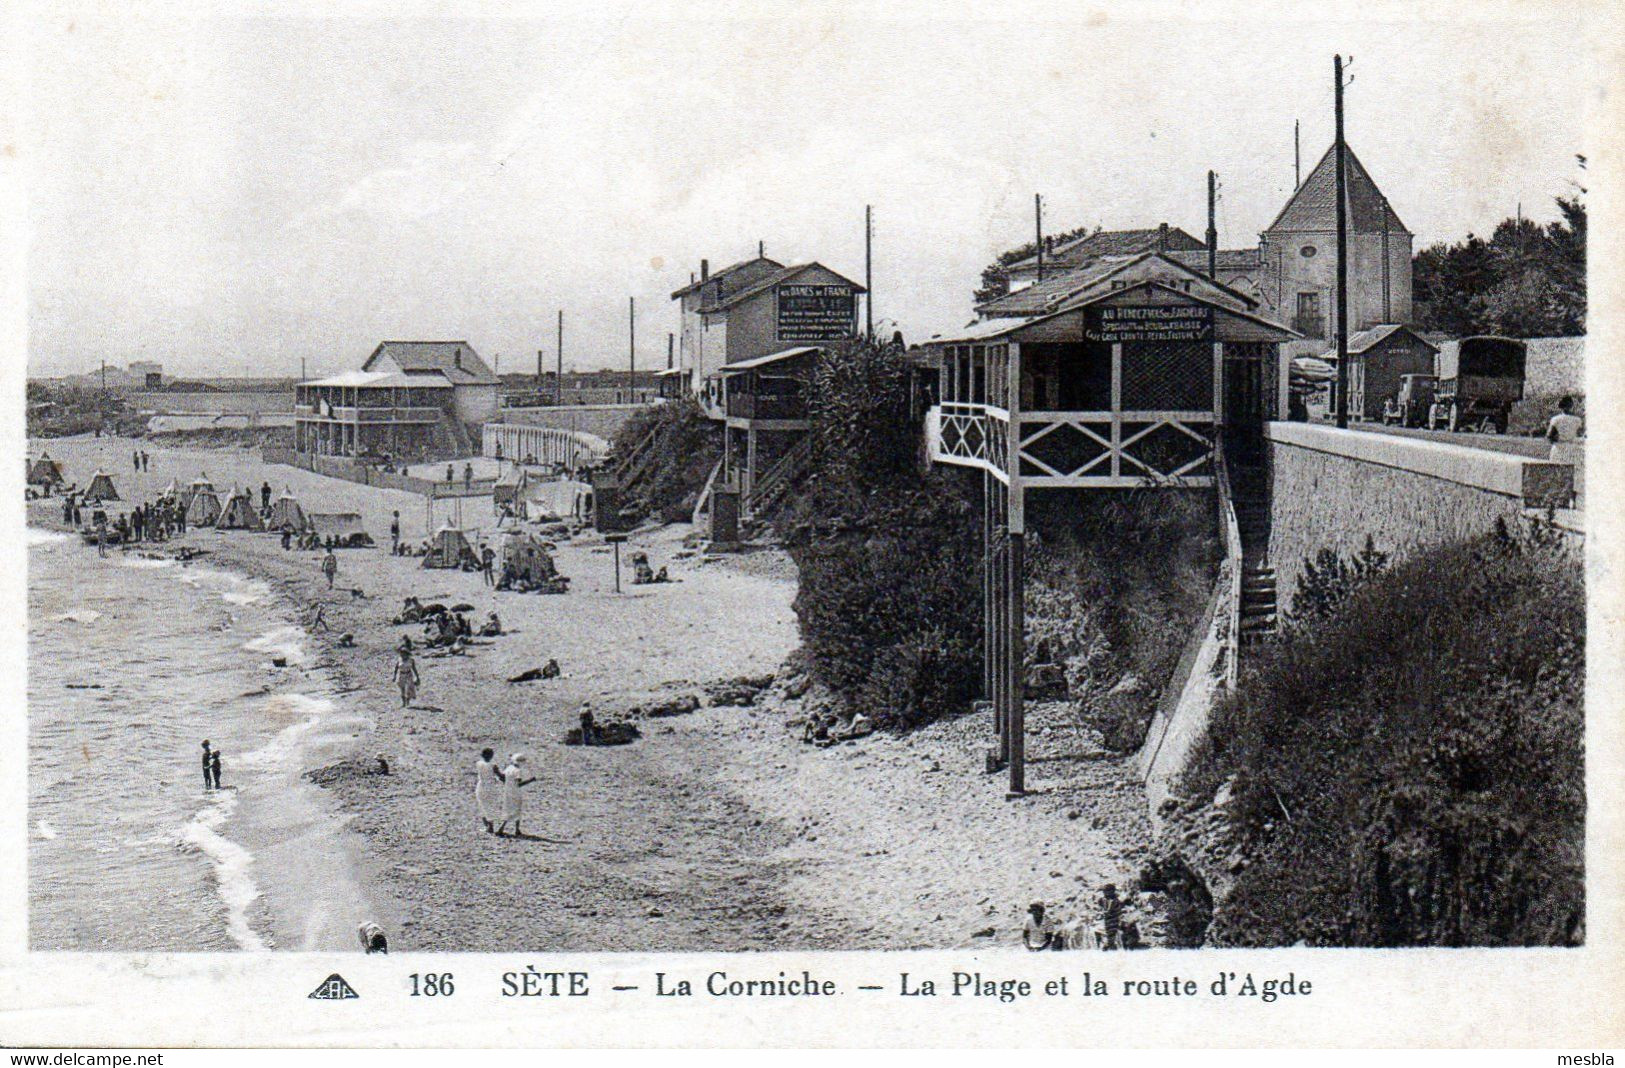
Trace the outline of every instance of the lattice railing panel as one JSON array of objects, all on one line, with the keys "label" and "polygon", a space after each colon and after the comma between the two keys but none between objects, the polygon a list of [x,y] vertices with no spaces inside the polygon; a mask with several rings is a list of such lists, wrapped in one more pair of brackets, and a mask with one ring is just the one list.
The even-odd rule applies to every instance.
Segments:
[{"label": "lattice railing panel", "polygon": [[1124,346],[1122,365],[1122,384],[1121,405],[1124,410],[1153,410],[1166,411],[1211,409],[1213,405],[1213,345],[1203,342],[1169,341],[1165,342],[1136,342]]}]

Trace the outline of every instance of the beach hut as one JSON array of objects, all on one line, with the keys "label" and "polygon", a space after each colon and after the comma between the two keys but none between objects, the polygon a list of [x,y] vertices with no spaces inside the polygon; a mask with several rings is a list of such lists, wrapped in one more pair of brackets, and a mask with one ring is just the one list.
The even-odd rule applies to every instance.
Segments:
[{"label": "beach hut", "polygon": [[309,525],[307,517],[297,498],[292,495],[290,490],[286,490],[272,503],[266,525],[268,529],[279,532],[285,530],[295,533],[303,533]]},{"label": "beach hut", "polygon": [[446,569],[478,567],[478,559],[473,546],[463,531],[448,524],[435,533],[430,540],[429,550],[423,558],[422,567]]},{"label": "beach hut", "polygon": [[331,538],[334,547],[341,548],[371,547],[375,542],[365,531],[360,514],[351,512],[337,513],[319,513],[311,512],[306,515],[309,530],[317,536],[325,546]]},{"label": "beach hut", "polygon": [[234,490],[224,505],[215,525],[217,530],[238,530],[263,531],[265,526],[248,493]]},{"label": "beach hut", "polygon": [[187,525],[193,527],[213,526],[222,514],[223,507],[219,497],[213,490],[208,488],[193,491],[186,512]]},{"label": "beach hut", "polygon": [[85,498],[90,500],[113,501],[121,500],[110,476],[103,471],[99,470],[94,474],[85,492]]},{"label": "beach hut", "polygon": [[60,464],[49,456],[48,452],[42,452],[40,456],[28,470],[27,483],[33,485],[53,486],[62,484],[65,480]]}]

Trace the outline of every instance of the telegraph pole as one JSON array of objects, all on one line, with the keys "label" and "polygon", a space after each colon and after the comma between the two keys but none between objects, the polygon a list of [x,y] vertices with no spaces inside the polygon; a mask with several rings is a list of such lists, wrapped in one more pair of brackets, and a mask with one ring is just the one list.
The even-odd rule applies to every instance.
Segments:
[{"label": "telegraph pole", "polygon": [[1217,280],[1217,248],[1216,209],[1216,173],[1209,169],[1207,177],[1207,194],[1208,224],[1206,234],[1208,249],[1208,274],[1210,279]]},{"label": "telegraph pole", "polygon": [[556,367],[555,404],[562,407],[562,365],[564,316],[561,308],[557,314],[557,362]]},{"label": "telegraph pole", "polygon": [[674,369],[674,353],[675,337],[674,333],[668,332],[668,346],[667,371]]},{"label": "telegraph pole", "polygon": [[1300,142],[1300,122],[1295,119],[1294,126],[1294,171],[1295,175],[1294,190],[1301,188],[1301,165]]},{"label": "telegraph pole", "polygon": [[635,378],[636,370],[635,347],[635,297],[629,297],[629,378],[628,403],[635,403]]},{"label": "telegraph pole", "polygon": [[1347,289],[1347,191],[1345,163],[1343,82],[1343,60],[1341,55],[1334,55],[1335,163],[1335,186],[1337,242],[1336,301],[1336,426],[1345,430],[1348,425],[1348,405],[1347,398],[1348,376]]},{"label": "telegraph pole", "polygon": [[873,294],[872,271],[872,205],[866,205],[865,214],[865,226],[866,230],[865,241],[865,302],[868,340],[872,343],[874,339]]},{"label": "telegraph pole", "polygon": [[1035,194],[1035,243],[1037,251],[1037,281],[1042,283],[1044,276],[1044,242],[1043,235],[1042,202],[1041,194]]}]

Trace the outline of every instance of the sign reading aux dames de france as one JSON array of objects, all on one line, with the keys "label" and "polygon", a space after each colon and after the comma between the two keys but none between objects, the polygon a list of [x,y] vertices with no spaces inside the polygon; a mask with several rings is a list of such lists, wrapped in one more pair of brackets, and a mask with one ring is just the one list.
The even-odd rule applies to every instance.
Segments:
[{"label": "sign reading aux dames de france", "polygon": [[1127,342],[1186,341],[1211,342],[1214,337],[1213,307],[1204,305],[1091,306],[1086,312],[1085,331],[1087,340],[1110,343]]},{"label": "sign reading aux dames de france", "polygon": [[853,334],[855,321],[855,295],[851,286],[843,284],[786,284],[779,287],[777,292],[778,338],[782,341],[825,341],[848,337]]}]

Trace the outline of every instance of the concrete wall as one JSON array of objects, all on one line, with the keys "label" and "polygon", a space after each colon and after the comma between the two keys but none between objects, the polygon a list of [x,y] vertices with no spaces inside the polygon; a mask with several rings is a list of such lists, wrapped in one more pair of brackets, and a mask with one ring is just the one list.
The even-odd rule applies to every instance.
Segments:
[{"label": "concrete wall", "polygon": [[454,388],[453,395],[455,417],[464,424],[482,424],[495,418],[499,403],[500,387],[495,383],[488,385],[461,385]]},{"label": "concrete wall", "polygon": [[1572,490],[1572,469],[1567,465],[1445,442],[1309,424],[1278,422],[1267,427],[1271,500],[1270,560],[1277,572],[1281,608],[1289,608],[1306,560],[1327,547],[1346,557],[1359,551],[1370,534],[1376,548],[1399,557],[1417,549],[1465,539],[1493,530],[1498,518],[1514,524],[1528,509],[1555,500],[1565,503]]},{"label": "concrete wall", "polygon": [[289,389],[273,391],[202,392],[139,391],[132,395],[131,401],[139,410],[159,413],[240,414],[274,412],[293,412],[294,392]]},{"label": "concrete wall", "polygon": [[593,405],[588,406],[539,407],[533,408],[507,408],[502,410],[501,421],[506,424],[543,427],[587,433],[609,441],[613,440],[615,433],[636,413],[645,409],[647,405]]}]

